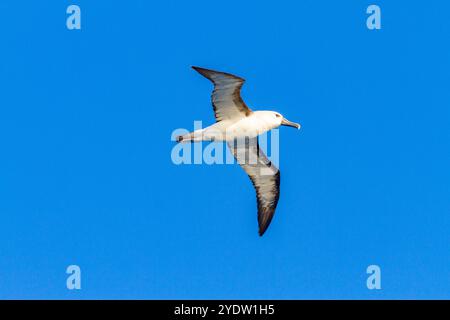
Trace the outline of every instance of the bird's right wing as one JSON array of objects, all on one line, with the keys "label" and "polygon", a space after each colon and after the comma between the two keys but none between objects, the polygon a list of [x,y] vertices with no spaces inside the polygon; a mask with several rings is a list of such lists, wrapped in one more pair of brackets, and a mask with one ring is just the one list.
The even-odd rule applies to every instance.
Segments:
[{"label": "bird's right wing", "polygon": [[247,138],[245,142],[236,140],[228,143],[230,149],[237,161],[248,175],[252,182],[257,194],[258,217],[259,231],[259,235],[262,236],[268,227],[273,217],[279,199],[280,187],[280,171],[270,161],[259,147],[257,138]]},{"label": "bird's right wing", "polygon": [[247,106],[242,99],[240,93],[241,88],[245,80],[239,77],[227,73],[215,71],[193,66],[192,68],[214,83],[214,89],[211,98],[216,120],[218,122],[224,120],[237,119],[245,117],[252,113],[252,112]]}]

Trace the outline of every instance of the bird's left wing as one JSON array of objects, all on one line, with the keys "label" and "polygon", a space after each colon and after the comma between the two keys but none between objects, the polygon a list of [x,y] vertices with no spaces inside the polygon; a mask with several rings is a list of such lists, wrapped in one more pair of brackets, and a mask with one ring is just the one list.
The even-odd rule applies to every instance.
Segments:
[{"label": "bird's left wing", "polygon": [[245,117],[252,113],[252,112],[243,101],[240,94],[241,88],[245,80],[232,74],[211,70],[193,66],[192,68],[211,81],[214,85],[214,89],[212,93],[211,98],[216,120],[218,122],[224,120],[237,119]]},{"label": "bird's left wing", "polygon": [[259,235],[262,236],[268,227],[273,217],[279,199],[280,187],[280,171],[270,161],[259,147],[257,137],[253,138],[246,138],[245,141],[232,141],[227,143],[230,149],[237,161],[248,175],[252,182],[257,194],[258,217],[259,231]]}]

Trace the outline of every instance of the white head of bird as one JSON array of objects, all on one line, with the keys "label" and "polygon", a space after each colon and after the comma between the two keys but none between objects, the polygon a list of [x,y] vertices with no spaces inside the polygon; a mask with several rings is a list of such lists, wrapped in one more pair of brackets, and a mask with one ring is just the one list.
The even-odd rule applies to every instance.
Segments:
[{"label": "white head of bird", "polygon": [[268,130],[274,129],[277,128],[282,125],[286,126],[290,126],[295,128],[300,129],[301,125],[297,123],[292,122],[286,119],[284,116],[277,112],[271,111],[255,111],[254,110],[253,115],[256,119],[262,123],[264,123],[264,127]]}]

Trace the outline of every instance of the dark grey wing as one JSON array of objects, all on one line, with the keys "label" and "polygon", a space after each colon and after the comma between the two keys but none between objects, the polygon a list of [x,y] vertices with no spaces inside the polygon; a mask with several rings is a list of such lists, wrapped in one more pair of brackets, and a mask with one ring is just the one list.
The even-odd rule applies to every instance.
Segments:
[{"label": "dark grey wing", "polygon": [[257,197],[259,235],[262,236],[267,229],[273,217],[279,199],[280,189],[280,171],[270,161],[259,147],[257,138],[247,138],[245,142],[240,141],[228,142],[229,147],[237,161],[248,175],[251,180],[256,191]]},{"label": "dark grey wing", "polygon": [[251,110],[247,106],[242,99],[240,93],[241,88],[245,80],[239,77],[227,73],[210,70],[193,66],[192,68],[214,83],[214,87],[211,98],[216,120],[217,122],[228,119],[239,119],[251,114]]}]

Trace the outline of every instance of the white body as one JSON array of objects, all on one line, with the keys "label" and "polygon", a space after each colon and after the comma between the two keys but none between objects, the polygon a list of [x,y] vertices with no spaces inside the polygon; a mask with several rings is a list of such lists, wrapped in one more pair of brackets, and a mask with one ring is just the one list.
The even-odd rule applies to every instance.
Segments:
[{"label": "white body", "polygon": [[237,138],[242,138],[247,137],[252,138],[272,129],[279,127],[281,124],[283,117],[277,113],[270,111],[256,111],[248,116],[235,120],[223,120],[203,129],[197,130],[183,137],[183,140],[198,141],[231,141]]}]

